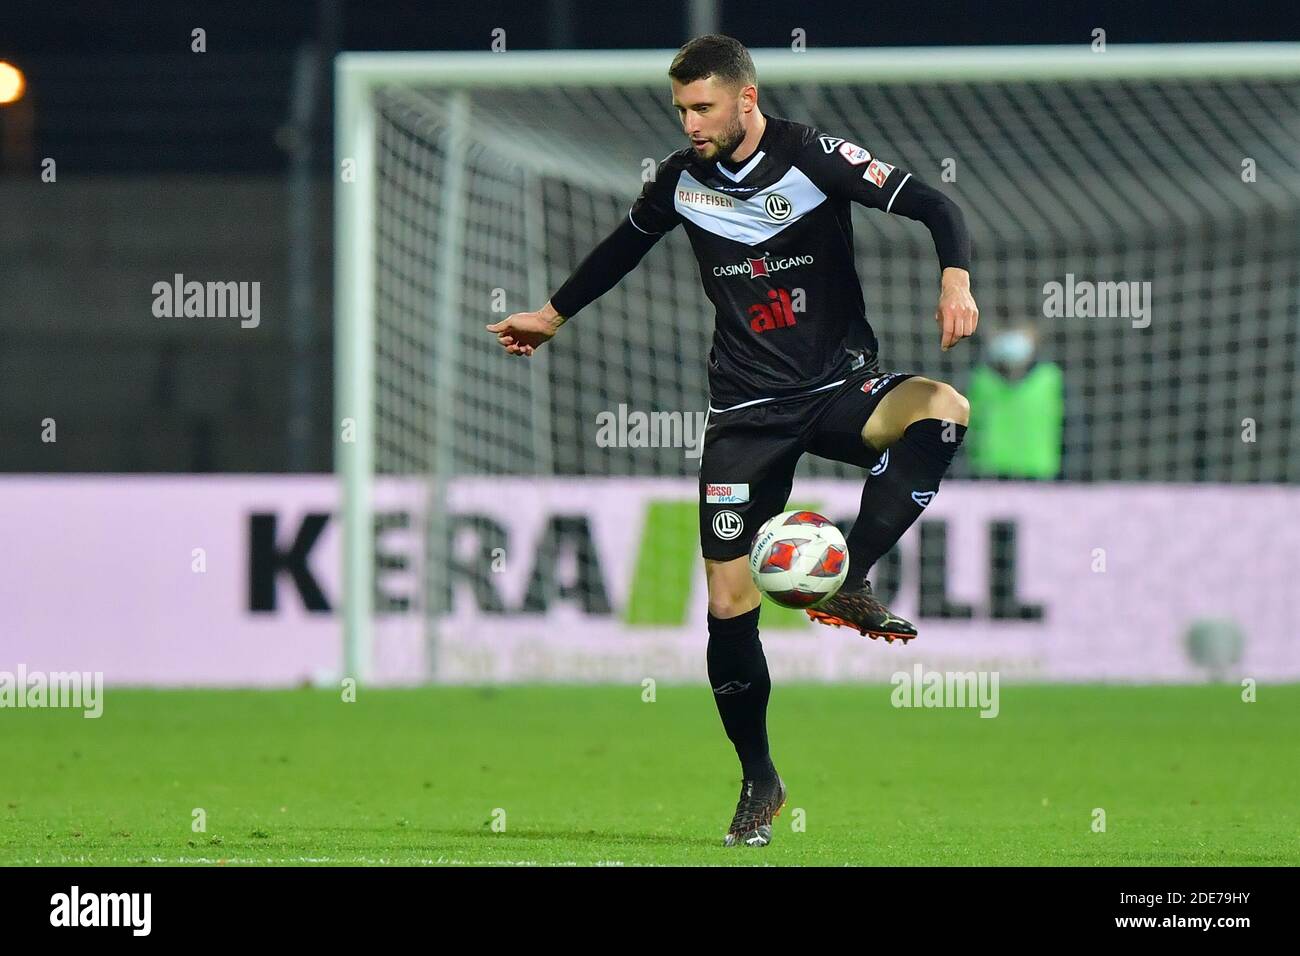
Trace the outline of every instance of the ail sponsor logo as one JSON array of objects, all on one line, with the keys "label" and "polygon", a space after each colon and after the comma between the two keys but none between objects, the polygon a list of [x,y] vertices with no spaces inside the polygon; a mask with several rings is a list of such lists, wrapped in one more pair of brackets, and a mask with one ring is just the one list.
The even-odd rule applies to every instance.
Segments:
[{"label": "ail sponsor logo", "polygon": [[757,333],[762,333],[770,330],[794,326],[796,322],[792,298],[788,289],[780,288],[767,292],[768,302],[751,305],[747,310],[750,316],[750,328]]}]

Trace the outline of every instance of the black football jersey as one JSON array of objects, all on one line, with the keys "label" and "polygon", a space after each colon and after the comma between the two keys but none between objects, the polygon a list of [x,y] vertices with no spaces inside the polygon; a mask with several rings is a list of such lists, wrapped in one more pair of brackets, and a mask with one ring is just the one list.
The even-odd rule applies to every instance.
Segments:
[{"label": "black football jersey", "polygon": [[665,158],[628,213],[633,226],[647,234],[661,235],[683,223],[691,242],[705,292],[715,308],[715,330],[709,356],[710,408],[715,412],[828,388],[864,363],[864,353],[877,351],[877,339],[865,315],[864,299],[855,266],[850,202],[889,212],[912,175],[876,156],[865,146],[780,117],[770,116],[756,151],[742,163],[698,159],[689,145]]}]

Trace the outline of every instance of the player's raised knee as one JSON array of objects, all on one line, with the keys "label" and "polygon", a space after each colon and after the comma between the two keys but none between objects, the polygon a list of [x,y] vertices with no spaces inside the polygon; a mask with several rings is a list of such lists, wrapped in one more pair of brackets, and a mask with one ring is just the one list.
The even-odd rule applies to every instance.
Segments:
[{"label": "player's raised knee", "polygon": [[950,384],[942,382],[933,382],[928,402],[928,416],[945,421],[952,421],[964,426],[968,424],[970,407],[967,398]]}]

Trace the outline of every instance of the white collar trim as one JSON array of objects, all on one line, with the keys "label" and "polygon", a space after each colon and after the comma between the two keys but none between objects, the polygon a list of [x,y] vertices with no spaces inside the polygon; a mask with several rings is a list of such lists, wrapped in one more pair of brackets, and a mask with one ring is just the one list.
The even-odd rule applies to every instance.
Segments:
[{"label": "white collar trim", "polygon": [[760,150],[738,171],[734,173],[728,170],[719,161],[717,165],[718,170],[735,182],[739,182],[747,176],[765,156],[765,152]]}]

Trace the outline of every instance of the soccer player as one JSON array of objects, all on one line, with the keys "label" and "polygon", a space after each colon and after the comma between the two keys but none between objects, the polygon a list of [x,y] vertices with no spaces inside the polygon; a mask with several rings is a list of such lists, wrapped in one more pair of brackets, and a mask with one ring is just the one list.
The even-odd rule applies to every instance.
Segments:
[{"label": "soccer player", "polygon": [[865,576],[930,503],[964,436],[970,406],[952,386],[917,374],[882,370],[855,266],[850,201],[922,222],[931,232],[941,271],[936,316],[943,351],[975,331],[978,313],[969,285],[970,243],[961,212],[948,197],[853,141],[761,112],[754,65],[746,47],[731,37],[707,34],[682,46],[669,68],[672,99],[690,144],[666,157],[618,227],[594,249],[540,311],[517,313],[487,327],[509,354],[527,356],[553,337],[565,321],[617,284],[665,233],[682,224],[692,244],[706,293],[716,309],[713,343],[708,356],[710,399],[700,463],[700,528],[708,592],[707,668],[721,720],[742,764],[742,792],[724,845],[767,845],[787,791],[770,758],[765,718],[771,683],[758,632],[760,596],[747,569],[749,544],[759,525],[785,508],[797,462],[804,452],[868,468],[859,514],[847,538],[851,576],[837,594],[808,612],[814,620],[891,641],[913,639],[917,629],[880,603]]}]

